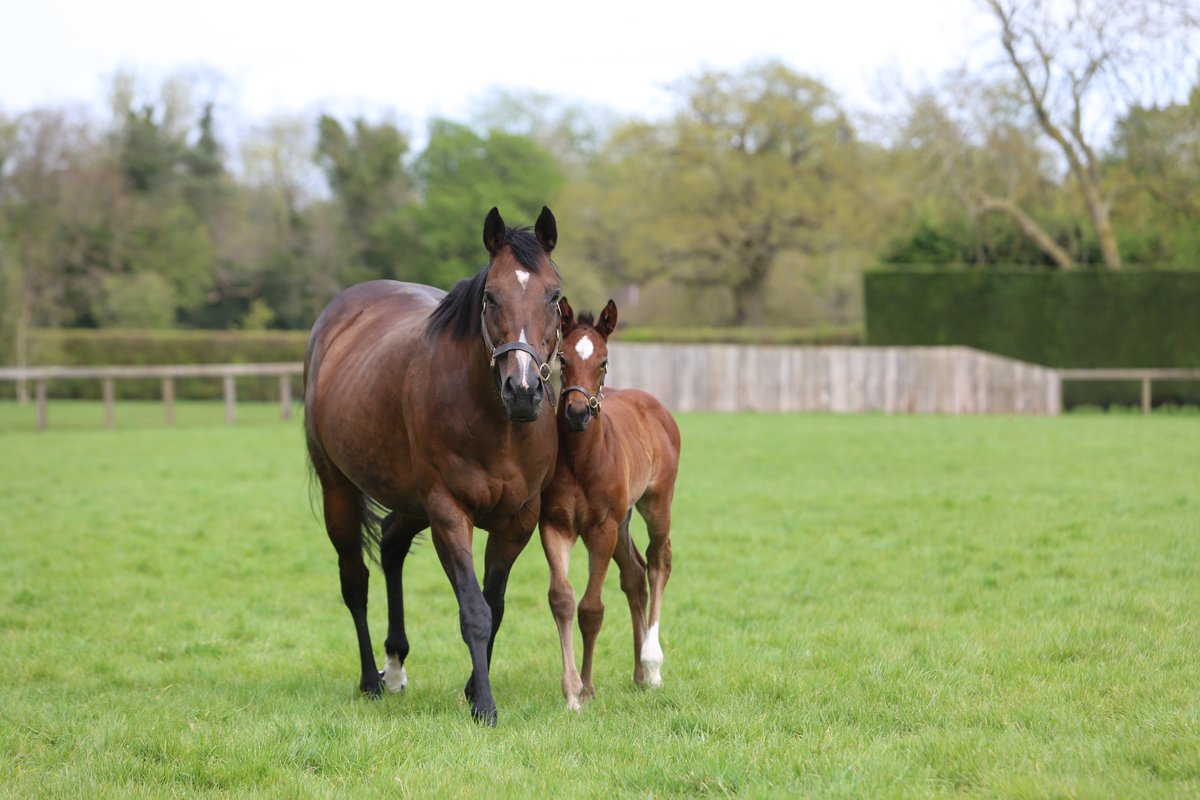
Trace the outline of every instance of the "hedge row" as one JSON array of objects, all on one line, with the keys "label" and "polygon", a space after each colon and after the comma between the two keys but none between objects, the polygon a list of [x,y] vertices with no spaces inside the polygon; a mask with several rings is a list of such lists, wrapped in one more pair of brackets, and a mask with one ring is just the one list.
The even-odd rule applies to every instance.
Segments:
[{"label": "hedge row", "polygon": [[[1200,272],[1047,272],[981,271],[973,272],[876,272],[865,275],[864,296],[868,345],[965,345],[1034,363],[1063,368],[1120,367],[1200,368]],[[1064,388],[1067,405],[1139,403],[1140,389],[1134,382],[1092,383],[1071,382]],[[1155,402],[1200,402],[1200,384],[1194,382],[1154,383]]]},{"label": "hedge row", "polygon": [[[117,330],[47,329],[32,332],[29,339],[28,362],[31,366],[153,365],[166,364],[295,362],[304,360],[308,332],[277,331]],[[214,377],[176,380],[176,394],[182,399],[214,399],[222,396],[221,380]],[[278,398],[278,378],[239,378],[237,382],[239,399],[269,400]],[[129,379],[116,382],[118,397],[128,399],[157,399],[161,391],[158,380]],[[99,398],[99,383],[93,380],[57,380],[50,385],[53,396],[85,398]],[[293,385],[294,396],[299,396],[300,385],[297,377]]]}]

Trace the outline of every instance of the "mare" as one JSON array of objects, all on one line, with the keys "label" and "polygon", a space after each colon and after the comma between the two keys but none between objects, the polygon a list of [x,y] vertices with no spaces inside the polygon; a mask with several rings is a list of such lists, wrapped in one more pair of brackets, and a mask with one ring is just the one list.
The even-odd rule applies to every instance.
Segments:
[{"label": "mare", "polygon": [[[592,674],[595,645],[605,612],[601,592],[610,557],[616,561],[633,620],[634,682],[660,687],[663,656],[658,636],[663,593],[671,571],[670,514],[680,455],[680,431],[667,409],[650,394],[636,389],[602,391],[608,358],[607,340],[616,325],[617,309],[611,299],[595,322],[589,313],[576,318],[566,298],[560,300],[564,342],[560,352],[563,390],[558,409],[559,454],[553,480],[543,496],[539,531],[550,570],[549,603],[559,632],[563,661],[562,689],[569,709],[580,710],[582,701],[595,695]],[[589,555],[589,574],[585,592],[577,608],[583,641],[582,673],[576,670],[571,623],[575,608],[574,594],[567,578],[570,548],[582,536]],[[650,538],[644,559],[630,536],[629,524],[635,506],[645,521]],[[647,571],[649,582],[649,607],[647,613]]]},{"label": "mare", "polygon": [[[461,631],[473,668],[464,690],[475,719],[494,726],[498,717],[488,675],[492,649],[503,615],[506,584],[512,565],[528,541],[539,516],[541,494],[550,480],[558,446],[554,413],[541,413],[555,398],[547,388],[551,358],[560,340],[559,275],[550,257],[557,238],[555,218],[545,206],[532,229],[507,227],[495,207],[487,215],[482,236],[490,261],[476,276],[461,281],[447,293],[426,285],[376,280],[348,288],[332,300],[313,325],[305,365],[305,423],[308,452],[322,492],[325,528],[338,556],[342,596],[355,624],[361,667],[360,690],[371,696],[407,685],[402,568],[414,537],[426,527],[458,600]],[[368,570],[363,555],[377,543],[388,599],[387,665],[382,673],[376,668],[367,621]],[[481,591],[472,559],[473,527],[488,531]],[[379,521],[379,505],[392,511]]]}]

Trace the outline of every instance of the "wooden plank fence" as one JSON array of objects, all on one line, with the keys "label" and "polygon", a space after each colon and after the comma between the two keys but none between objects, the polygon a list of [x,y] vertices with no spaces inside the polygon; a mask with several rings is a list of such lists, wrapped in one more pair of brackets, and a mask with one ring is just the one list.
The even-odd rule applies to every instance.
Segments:
[{"label": "wooden plank fence", "polygon": [[646,344],[613,343],[610,347],[609,385],[639,387],[652,393],[673,410],[758,411],[803,411],[956,414],[1059,414],[1061,407],[1061,389],[1057,371],[964,347],[836,347]]},{"label": "wooden plank fence", "polygon": [[[1200,380],[1200,369],[1119,369],[1055,370],[964,347],[832,347],[657,344],[625,344],[615,341],[610,347],[609,386],[645,388],[675,411],[722,411],[958,414],[1011,414],[1058,415],[1062,406],[1062,382],[1069,380],[1141,380],[1143,410],[1149,413],[1152,380]],[[38,429],[48,426],[48,384],[57,379],[93,379],[101,381],[106,425],[115,426],[116,382],[128,378],[159,378],[166,423],[174,422],[175,379],[205,377],[222,379],[226,422],[236,422],[236,378],[278,376],[281,416],[290,419],[293,402],[291,377],[303,374],[302,363],[287,363],[124,366],[0,368],[0,380],[33,382]]]}]

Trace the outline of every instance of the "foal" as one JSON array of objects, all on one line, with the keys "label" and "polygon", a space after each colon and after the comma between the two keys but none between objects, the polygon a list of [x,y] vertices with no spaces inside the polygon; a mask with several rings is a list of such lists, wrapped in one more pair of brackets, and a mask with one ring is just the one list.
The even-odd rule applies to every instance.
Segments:
[{"label": "foal", "polygon": [[[593,655],[604,612],[601,592],[610,557],[616,560],[632,616],[635,682],[661,687],[662,651],[659,642],[659,619],[664,589],[671,571],[670,512],[680,455],[680,434],[672,415],[652,396],[639,390],[601,391],[607,366],[607,341],[617,322],[617,309],[611,299],[595,322],[589,313],[576,319],[566,298],[559,300],[562,323],[562,398],[558,409],[559,451],[554,478],[543,494],[539,530],[550,570],[549,602],[558,627],[563,658],[562,688],[569,709],[580,710],[582,701],[595,695],[592,677]],[[583,639],[582,674],[575,669],[571,620],[576,601],[567,577],[570,549],[581,535],[589,553],[589,578],[577,611]],[[649,544],[645,560],[630,538],[629,523],[635,505],[648,526]],[[649,577],[649,611],[647,616],[647,570]]]}]

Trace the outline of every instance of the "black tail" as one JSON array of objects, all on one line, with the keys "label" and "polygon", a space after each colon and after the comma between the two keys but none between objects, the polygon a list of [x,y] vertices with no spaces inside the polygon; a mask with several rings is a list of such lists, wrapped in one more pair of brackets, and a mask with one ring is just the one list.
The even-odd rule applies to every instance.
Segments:
[{"label": "black tail", "polygon": [[384,506],[363,493],[362,504],[361,540],[363,549],[376,564],[380,564],[380,547],[383,534],[392,523],[395,512],[391,512]]}]

